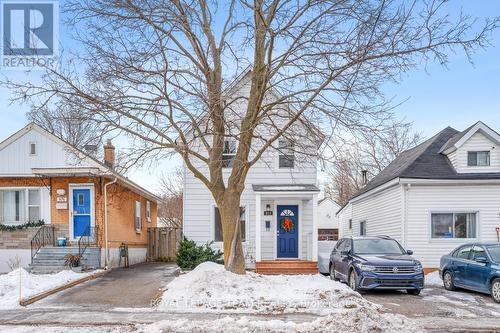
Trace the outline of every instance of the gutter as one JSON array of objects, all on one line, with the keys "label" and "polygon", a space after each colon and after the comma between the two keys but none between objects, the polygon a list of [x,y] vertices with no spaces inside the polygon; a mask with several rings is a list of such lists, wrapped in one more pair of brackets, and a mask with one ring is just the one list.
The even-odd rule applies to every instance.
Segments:
[{"label": "gutter", "polygon": [[105,269],[108,269],[109,258],[108,239],[108,220],[107,199],[107,187],[110,185],[115,184],[118,180],[117,176],[116,178],[115,176],[114,180],[104,185],[104,217],[105,237]]}]

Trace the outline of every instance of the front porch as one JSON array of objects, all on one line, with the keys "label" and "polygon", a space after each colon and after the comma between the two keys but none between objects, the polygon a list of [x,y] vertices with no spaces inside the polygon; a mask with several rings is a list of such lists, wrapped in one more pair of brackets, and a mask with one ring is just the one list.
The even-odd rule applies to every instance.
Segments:
[{"label": "front porch", "polygon": [[256,272],[264,274],[313,274],[318,272],[317,263],[318,252],[317,217],[317,197],[319,190],[315,185],[306,184],[302,185],[252,185],[255,193],[255,268]]}]

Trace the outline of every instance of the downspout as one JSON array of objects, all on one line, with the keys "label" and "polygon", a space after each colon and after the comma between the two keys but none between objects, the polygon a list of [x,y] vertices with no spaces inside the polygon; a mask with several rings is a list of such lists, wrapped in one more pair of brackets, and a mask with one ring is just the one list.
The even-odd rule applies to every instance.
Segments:
[{"label": "downspout", "polygon": [[107,199],[107,187],[117,182],[117,177],[115,177],[114,180],[104,185],[104,218],[105,238],[105,269],[108,269],[109,258],[108,239],[108,220]]}]

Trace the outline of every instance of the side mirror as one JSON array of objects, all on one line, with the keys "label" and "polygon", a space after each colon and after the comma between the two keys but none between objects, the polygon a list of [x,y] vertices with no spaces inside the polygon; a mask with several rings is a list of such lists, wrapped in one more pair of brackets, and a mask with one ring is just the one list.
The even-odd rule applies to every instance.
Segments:
[{"label": "side mirror", "polygon": [[413,255],[413,251],[412,250],[408,250],[405,252],[409,255]]},{"label": "side mirror", "polygon": [[489,263],[488,259],[485,257],[479,257],[474,259],[476,260],[475,261],[479,263],[483,263],[485,264]]}]

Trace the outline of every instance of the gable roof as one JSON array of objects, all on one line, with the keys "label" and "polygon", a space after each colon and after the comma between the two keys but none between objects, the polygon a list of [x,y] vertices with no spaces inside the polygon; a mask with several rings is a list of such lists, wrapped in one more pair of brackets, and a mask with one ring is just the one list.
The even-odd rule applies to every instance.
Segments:
[{"label": "gable roof", "polygon": [[33,130],[42,135],[47,137],[64,148],[69,150],[85,163],[85,166],[57,168],[33,168],[32,170],[34,174],[45,175],[49,176],[64,173],[71,175],[82,173],[103,176],[109,178],[115,178],[126,187],[140,193],[145,196],[145,197],[157,202],[163,199],[137,184],[121,174],[110,168],[102,162],[89,155],[77,147],[74,146],[38,125],[34,123],[30,123],[1,142],[0,143],[0,151],[14,142],[30,131]]},{"label": "gable roof", "polygon": [[448,154],[454,151],[459,148],[473,135],[478,132],[482,133],[491,140],[500,145],[500,134],[499,134],[481,121],[479,121],[465,130],[456,134],[449,139],[443,146],[440,151],[440,153]]},{"label": "gable roof", "polygon": [[453,128],[448,127],[421,144],[409,150],[405,151],[369,182],[359,191],[355,195],[351,200],[380,186],[396,178],[421,179],[463,180],[484,179],[500,179],[500,173],[457,173],[452,165],[446,155],[442,153],[443,147],[451,142],[459,142],[463,139],[471,136],[471,132],[479,124],[485,125],[480,122],[462,132],[460,132]]}]

